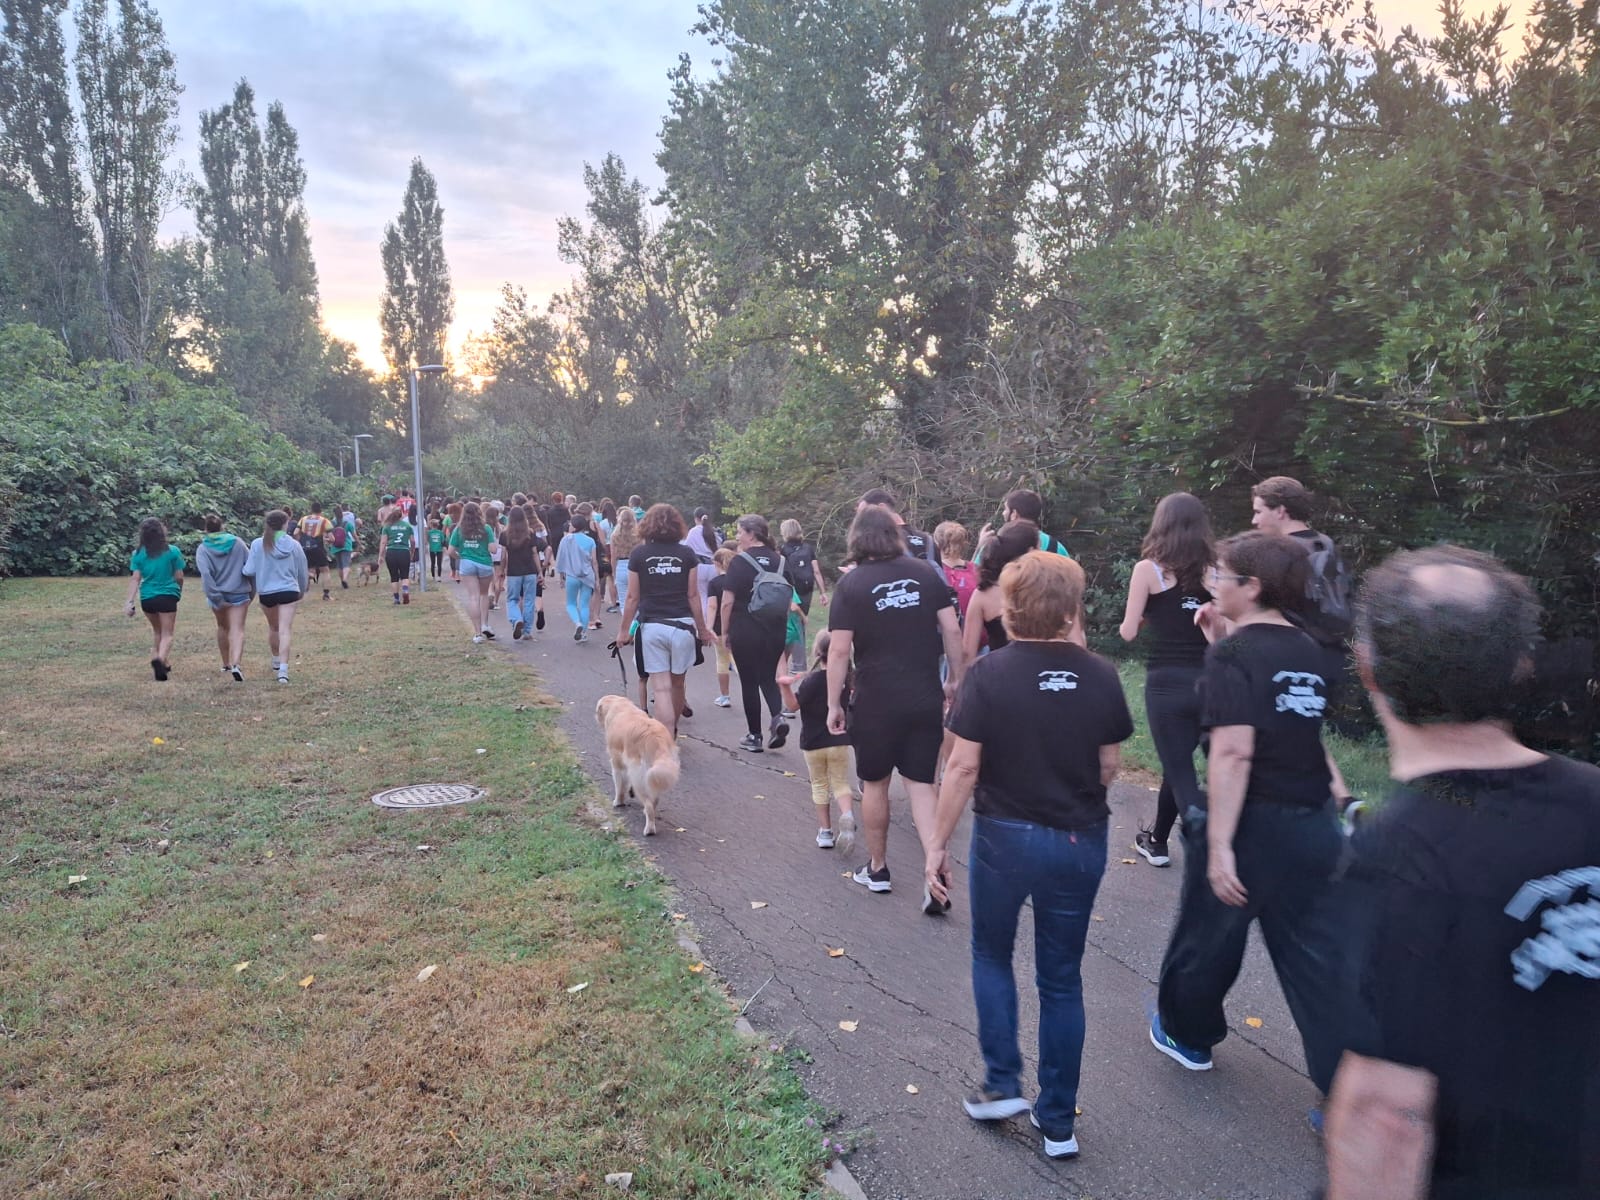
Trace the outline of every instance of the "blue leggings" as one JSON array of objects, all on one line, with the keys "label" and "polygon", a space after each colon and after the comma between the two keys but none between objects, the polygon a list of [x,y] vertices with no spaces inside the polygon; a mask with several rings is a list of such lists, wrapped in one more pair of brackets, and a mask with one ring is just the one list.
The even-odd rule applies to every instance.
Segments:
[{"label": "blue leggings", "polygon": [[587,630],[589,622],[590,603],[594,592],[593,586],[576,576],[568,575],[565,582],[566,592],[566,607],[568,615],[578,629]]}]

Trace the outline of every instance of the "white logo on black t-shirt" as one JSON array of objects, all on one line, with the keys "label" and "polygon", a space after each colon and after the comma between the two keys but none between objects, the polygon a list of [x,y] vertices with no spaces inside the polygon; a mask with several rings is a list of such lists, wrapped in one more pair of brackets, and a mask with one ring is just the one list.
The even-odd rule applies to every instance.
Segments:
[{"label": "white logo on black t-shirt", "polygon": [[1197,611],[1203,607],[1203,603],[1199,598],[1191,596],[1182,597],[1181,609],[1187,611]]},{"label": "white logo on black t-shirt", "polygon": [[1317,693],[1317,688],[1325,688],[1325,682],[1322,676],[1308,672],[1281,671],[1273,676],[1273,682],[1287,684],[1286,688],[1276,696],[1276,712],[1289,711],[1304,717],[1318,717],[1323,715],[1327,703],[1325,697]]},{"label": "white logo on black t-shirt", "polygon": [[680,557],[674,556],[650,556],[646,558],[646,573],[652,575],[676,575],[684,573]]},{"label": "white logo on black t-shirt", "polygon": [[1554,971],[1595,979],[1600,978],[1600,866],[1568,870],[1523,884],[1504,911],[1517,920],[1528,920],[1546,900],[1553,903],[1540,917],[1541,933],[1524,941],[1511,955],[1515,983],[1530,991],[1537,990]]},{"label": "white logo on black t-shirt", "polygon": [[880,612],[890,608],[906,609],[919,607],[921,599],[920,587],[917,580],[908,578],[877,585],[871,590],[876,597],[875,609]]},{"label": "white logo on black t-shirt", "polygon": [[1050,691],[1076,690],[1078,677],[1075,672],[1060,670],[1048,670],[1039,672],[1039,691]]}]

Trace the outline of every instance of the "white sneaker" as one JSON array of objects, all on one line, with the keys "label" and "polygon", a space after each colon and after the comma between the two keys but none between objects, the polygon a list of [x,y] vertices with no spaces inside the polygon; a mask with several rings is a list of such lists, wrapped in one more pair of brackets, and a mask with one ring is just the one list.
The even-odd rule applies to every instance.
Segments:
[{"label": "white sneaker", "polygon": [[485,640],[482,634],[476,634],[471,639],[474,644],[482,644]]},{"label": "white sneaker", "polygon": [[834,832],[830,829],[819,829],[816,835],[816,843],[819,848],[828,849],[834,848],[835,844],[835,837]]},{"label": "white sneaker", "polygon": [[838,832],[835,842],[836,848],[847,854],[854,846],[856,835],[856,820],[853,813],[841,813],[838,822]]},{"label": "white sneaker", "polygon": [[726,708],[731,707],[732,702],[730,697],[726,695],[720,695],[715,698],[714,703],[717,707]]},{"label": "white sneaker", "polygon": [[1030,1111],[1030,1123],[1043,1134],[1043,1151],[1046,1157],[1053,1159],[1074,1158],[1080,1153],[1076,1137],[1071,1135],[1065,1140],[1055,1140],[1044,1133],[1035,1113]]}]

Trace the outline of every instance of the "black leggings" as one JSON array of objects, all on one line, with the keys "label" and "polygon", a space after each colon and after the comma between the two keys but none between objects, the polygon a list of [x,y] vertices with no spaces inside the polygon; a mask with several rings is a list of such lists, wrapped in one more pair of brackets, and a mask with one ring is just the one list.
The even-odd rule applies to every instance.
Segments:
[{"label": "black leggings", "polygon": [[441,577],[442,559],[442,551],[429,550],[429,556],[431,576],[436,579]]},{"label": "black leggings", "polygon": [[777,665],[783,654],[785,637],[785,626],[780,624],[770,633],[759,627],[753,630],[749,628],[755,618],[745,616],[738,620],[730,637],[730,650],[738,673],[744,710],[750,733],[759,736],[761,732],[761,700],[763,695],[774,718],[781,712],[781,696],[776,680]]},{"label": "black leggings", "polygon": [[1145,691],[1146,715],[1163,773],[1152,835],[1156,841],[1165,842],[1178,816],[1193,807],[1204,808],[1204,803],[1193,759],[1200,737],[1200,700],[1196,685],[1202,673],[1202,668],[1175,666],[1148,669]]}]

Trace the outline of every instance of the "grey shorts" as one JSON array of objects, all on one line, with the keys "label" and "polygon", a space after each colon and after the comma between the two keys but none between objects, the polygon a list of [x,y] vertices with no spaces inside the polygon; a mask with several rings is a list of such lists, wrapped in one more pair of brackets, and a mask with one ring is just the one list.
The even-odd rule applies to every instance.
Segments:
[{"label": "grey shorts", "polygon": [[666,624],[646,623],[641,626],[638,634],[642,649],[643,670],[648,674],[666,673],[676,675],[686,674],[695,661],[696,635],[692,630]]}]

